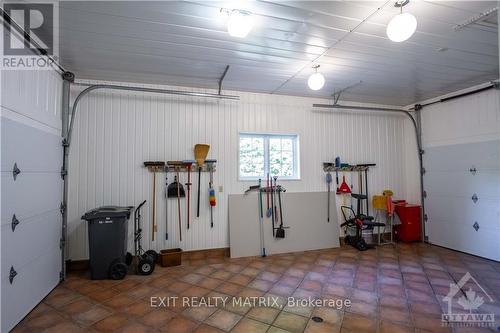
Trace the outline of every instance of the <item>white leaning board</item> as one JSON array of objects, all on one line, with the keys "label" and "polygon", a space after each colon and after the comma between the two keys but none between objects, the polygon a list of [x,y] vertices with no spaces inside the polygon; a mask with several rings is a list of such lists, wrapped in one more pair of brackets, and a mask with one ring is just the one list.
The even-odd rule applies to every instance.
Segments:
[{"label": "white leaning board", "polygon": [[[285,230],[285,239],[275,239],[272,234],[272,225],[271,219],[266,217],[266,197],[263,192],[264,224],[264,238],[267,255],[300,251],[339,247],[339,228],[334,195],[331,196],[331,206],[330,223],[327,222],[327,192],[299,192],[295,193],[283,193],[282,198],[284,227],[291,227]],[[246,195],[242,194],[229,195],[229,216],[230,246],[231,258],[250,256],[258,256],[262,254],[259,218],[258,193],[252,192]]]}]

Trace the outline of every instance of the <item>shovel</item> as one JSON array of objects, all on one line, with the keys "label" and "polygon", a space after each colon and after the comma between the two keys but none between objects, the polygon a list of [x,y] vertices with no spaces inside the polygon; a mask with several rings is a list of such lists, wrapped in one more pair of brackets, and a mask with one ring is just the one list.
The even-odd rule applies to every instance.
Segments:
[{"label": "shovel", "polygon": [[276,231],[275,237],[278,238],[285,238],[285,230],[283,224],[283,219],[282,206],[281,195],[282,189],[276,185],[276,188],[278,193],[278,197],[280,214],[280,224]]},{"label": "shovel", "polygon": [[174,178],[174,182],[170,184],[167,189],[167,194],[168,198],[176,197],[178,202],[178,214],[179,234],[179,238],[181,242],[182,240],[181,215],[181,209],[180,198],[185,197],[185,193],[184,189],[182,185],[179,181],[179,172],[182,162],[178,162],[166,162],[170,165],[174,166],[176,174]]},{"label": "shovel", "polygon": [[201,175],[202,167],[208,154],[208,152],[210,148],[210,146],[206,144],[196,144],[194,148],[194,152],[195,158],[198,168],[198,183],[197,204],[197,217],[199,217],[200,213],[200,195],[201,179]]}]

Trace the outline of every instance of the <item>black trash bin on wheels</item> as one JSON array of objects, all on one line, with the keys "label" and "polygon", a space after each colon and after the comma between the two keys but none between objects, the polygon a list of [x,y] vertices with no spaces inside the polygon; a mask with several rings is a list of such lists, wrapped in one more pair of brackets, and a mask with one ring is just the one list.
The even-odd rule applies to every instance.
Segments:
[{"label": "black trash bin on wheels", "polygon": [[128,220],[134,207],[104,206],[87,212],[81,217],[88,222],[88,232],[90,261],[91,279],[123,279],[126,275],[128,269],[126,263],[128,226]]}]

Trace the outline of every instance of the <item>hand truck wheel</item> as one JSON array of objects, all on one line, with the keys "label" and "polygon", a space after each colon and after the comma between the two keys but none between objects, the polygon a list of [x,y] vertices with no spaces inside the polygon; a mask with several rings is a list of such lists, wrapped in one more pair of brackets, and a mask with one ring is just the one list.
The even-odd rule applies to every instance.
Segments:
[{"label": "hand truck wheel", "polygon": [[155,264],[152,257],[147,255],[145,255],[140,257],[137,268],[140,275],[149,275],[154,271],[155,265]]}]

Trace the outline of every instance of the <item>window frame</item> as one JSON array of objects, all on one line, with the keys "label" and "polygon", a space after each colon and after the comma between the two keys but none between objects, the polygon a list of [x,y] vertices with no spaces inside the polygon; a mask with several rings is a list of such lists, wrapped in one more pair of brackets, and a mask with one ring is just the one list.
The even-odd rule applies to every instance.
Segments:
[{"label": "window frame", "polygon": [[[293,176],[279,176],[279,180],[301,180],[300,175],[300,138],[298,134],[285,134],[269,133],[247,132],[240,132],[238,136],[238,155],[237,172],[239,181],[254,181],[260,179],[265,180],[269,171],[270,174],[270,138],[292,138],[293,169]],[[242,137],[253,138],[263,138],[264,142],[264,175],[260,176],[242,176],[240,173],[241,160],[240,142]]]}]

